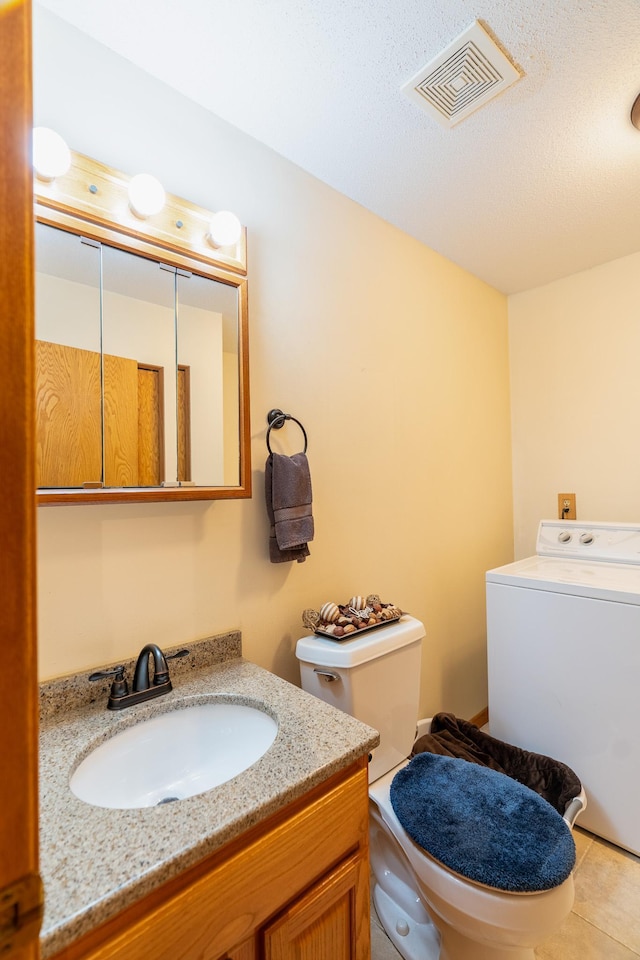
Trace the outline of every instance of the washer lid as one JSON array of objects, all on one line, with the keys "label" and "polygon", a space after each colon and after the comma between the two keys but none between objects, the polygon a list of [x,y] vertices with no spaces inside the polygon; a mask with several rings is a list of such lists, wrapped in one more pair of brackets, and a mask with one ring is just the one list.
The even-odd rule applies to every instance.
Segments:
[{"label": "washer lid", "polygon": [[401,648],[409,644],[422,639],[425,635],[424,625],[418,620],[406,614],[394,623],[382,625],[365,633],[353,634],[345,639],[338,640],[312,635],[299,639],[296,646],[296,657],[300,660],[320,666],[350,668]]},{"label": "washer lid", "polygon": [[494,583],[558,593],[640,605],[640,565],[628,564],[533,556],[487,571],[486,584]]}]

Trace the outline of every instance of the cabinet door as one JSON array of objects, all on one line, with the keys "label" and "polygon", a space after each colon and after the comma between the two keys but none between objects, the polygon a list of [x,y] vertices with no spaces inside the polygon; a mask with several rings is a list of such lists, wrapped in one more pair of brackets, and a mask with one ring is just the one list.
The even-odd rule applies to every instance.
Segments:
[{"label": "cabinet door", "polygon": [[352,960],[367,960],[370,956],[370,935],[368,907],[369,890],[367,861],[358,853],[344,862],[288,908],[270,925],[264,930],[264,960]]}]

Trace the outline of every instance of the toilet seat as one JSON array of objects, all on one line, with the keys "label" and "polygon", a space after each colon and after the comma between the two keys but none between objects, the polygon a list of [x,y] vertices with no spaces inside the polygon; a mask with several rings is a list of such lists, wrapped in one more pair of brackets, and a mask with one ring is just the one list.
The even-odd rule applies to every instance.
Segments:
[{"label": "toilet seat", "polygon": [[549,802],[525,785],[498,771],[461,759],[430,753],[419,753],[397,773],[390,786],[390,799],[395,815],[408,835],[437,861],[465,878],[491,888],[511,893],[536,892],[552,889],[566,880],[575,865],[575,845],[569,827]]},{"label": "toilet seat", "polygon": [[396,774],[405,768],[411,760],[408,759],[385,775],[369,785],[369,799],[375,806],[380,817],[405,854],[416,872],[416,859],[419,863],[423,860],[456,882],[483,890],[498,897],[508,898],[537,896],[531,892],[508,893],[473,880],[438,860],[411,838],[398,819],[391,802],[390,791],[391,785]]}]

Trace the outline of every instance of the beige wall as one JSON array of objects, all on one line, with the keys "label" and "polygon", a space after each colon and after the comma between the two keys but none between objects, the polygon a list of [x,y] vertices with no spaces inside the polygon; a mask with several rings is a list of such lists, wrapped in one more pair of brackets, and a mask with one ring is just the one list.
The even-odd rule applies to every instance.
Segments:
[{"label": "beige wall", "polygon": [[[75,33],[47,13],[36,20],[36,119],[58,129],[74,148],[130,173],[150,168],[171,191],[210,208],[233,208],[248,226],[254,499],[247,502],[40,508],[38,516],[40,673],[43,678],[104,664],[135,653],[149,640],[171,645],[234,627],[242,629],[245,656],[296,682],[295,642],[302,633],[301,611],[330,599],[342,602],[354,593],[379,592],[426,622],[423,662],[423,713],[445,708],[469,717],[486,706],[484,570],[512,559],[512,515],[506,298],[249,138]],[[308,430],[316,536],[305,564],[269,564],[263,484],[267,411],[276,405],[300,419]],[[274,438],[274,449],[293,454],[300,444],[296,426],[290,424]]]},{"label": "beige wall", "polygon": [[640,522],[640,322],[638,310],[638,277],[640,273],[640,252],[536,289],[509,298],[510,350],[512,393],[515,551],[518,558],[533,553],[538,520],[556,517],[558,492],[576,492],[578,520]]}]

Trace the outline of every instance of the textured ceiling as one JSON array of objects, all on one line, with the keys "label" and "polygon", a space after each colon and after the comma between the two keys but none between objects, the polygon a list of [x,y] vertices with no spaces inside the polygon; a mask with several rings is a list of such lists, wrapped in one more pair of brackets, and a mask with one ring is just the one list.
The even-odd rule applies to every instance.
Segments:
[{"label": "textured ceiling", "polygon": [[[506,293],[525,290],[640,249],[640,133],[630,125],[629,112],[640,87],[640,6],[637,0],[419,0],[179,0],[41,0],[43,6],[372,211]],[[518,82],[451,129],[444,128],[401,93],[401,87],[477,18],[523,74]]]}]

